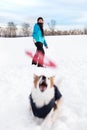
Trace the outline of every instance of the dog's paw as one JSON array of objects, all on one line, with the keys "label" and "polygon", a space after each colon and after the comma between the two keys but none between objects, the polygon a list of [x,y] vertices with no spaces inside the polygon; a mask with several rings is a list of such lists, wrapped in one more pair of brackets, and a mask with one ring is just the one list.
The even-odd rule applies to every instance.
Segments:
[{"label": "dog's paw", "polygon": [[47,123],[42,123],[41,128],[41,130],[51,130],[53,124],[51,119],[50,121],[46,122]]},{"label": "dog's paw", "polygon": [[38,124],[36,127],[35,125],[35,130],[42,130],[40,126]]}]

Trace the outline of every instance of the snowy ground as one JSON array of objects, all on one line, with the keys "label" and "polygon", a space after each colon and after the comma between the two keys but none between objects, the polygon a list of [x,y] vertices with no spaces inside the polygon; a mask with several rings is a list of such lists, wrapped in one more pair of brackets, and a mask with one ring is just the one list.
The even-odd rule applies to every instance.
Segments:
[{"label": "snowy ground", "polygon": [[44,74],[51,75],[55,75],[55,82],[57,83],[59,78],[62,78],[62,82],[59,88],[63,96],[63,102],[59,110],[59,116],[57,120],[51,129],[52,130],[87,130],[87,36],[55,36],[51,37],[46,37],[47,42],[49,46],[50,47],[44,51],[46,51],[46,55],[52,59],[56,63],[58,67],[54,69],[49,68],[39,69],[31,66],[31,60],[25,53],[26,50],[31,50],[33,53],[35,50],[35,48],[33,44],[32,39],[31,37],[27,38],[11,38],[13,39],[7,38],[0,38],[0,130],[41,130],[40,124],[37,124],[32,118],[29,112],[29,105],[28,96],[31,90],[32,86],[33,75],[34,73],[39,74],[46,73]]}]

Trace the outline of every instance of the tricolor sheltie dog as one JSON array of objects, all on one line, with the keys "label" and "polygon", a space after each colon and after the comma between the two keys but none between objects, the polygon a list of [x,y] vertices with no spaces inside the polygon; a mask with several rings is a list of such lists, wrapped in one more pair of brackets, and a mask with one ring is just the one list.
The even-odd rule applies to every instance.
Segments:
[{"label": "tricolor sheltie dog", "polygon": [[41,76],[34,75],[34,79],[33,83],[34,85],[31,92],[30,97],[29,95],[31,109],[34,116],[39,118],[40,119],[44,119],[46,123],[47,121],[48,120],[54,121],[52,120],[54,120],[56,115],[58,111],[58,106],[61,99],[62,95],[59,90],[57,86],[54,83],[54,76],[50,77],[46,77],[45,75],[39,75]]}]

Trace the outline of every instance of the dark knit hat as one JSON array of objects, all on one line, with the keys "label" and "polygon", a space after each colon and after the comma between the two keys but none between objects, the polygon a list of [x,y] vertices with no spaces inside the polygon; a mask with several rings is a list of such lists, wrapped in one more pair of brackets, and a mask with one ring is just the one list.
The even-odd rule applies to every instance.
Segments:
[{"label": "dark knit hat", "polygon": [[42,17],[38,17],[37,21],[39,21],[40,19],[44,20],[43,19]]}]

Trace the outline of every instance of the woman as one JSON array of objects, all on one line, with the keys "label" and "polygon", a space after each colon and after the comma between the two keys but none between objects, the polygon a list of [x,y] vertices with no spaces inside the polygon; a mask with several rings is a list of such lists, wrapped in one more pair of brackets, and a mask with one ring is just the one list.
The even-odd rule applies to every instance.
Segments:
[{"label": "woman", "polygon": [[45,52],[44,51],[43,44],[47,49],[48,47],[48,46],[45,39],[44,34],[43,25],[44,21],[42,17],[39,17],[37,20],[37,22],[34,26],[33,32],[32,37],[33,35],[33,40],[35,44],[35,45],[37,48],[37,49],[32,61],[32,64],[37,65],[39,67],[43,67],[44,59]]}]

